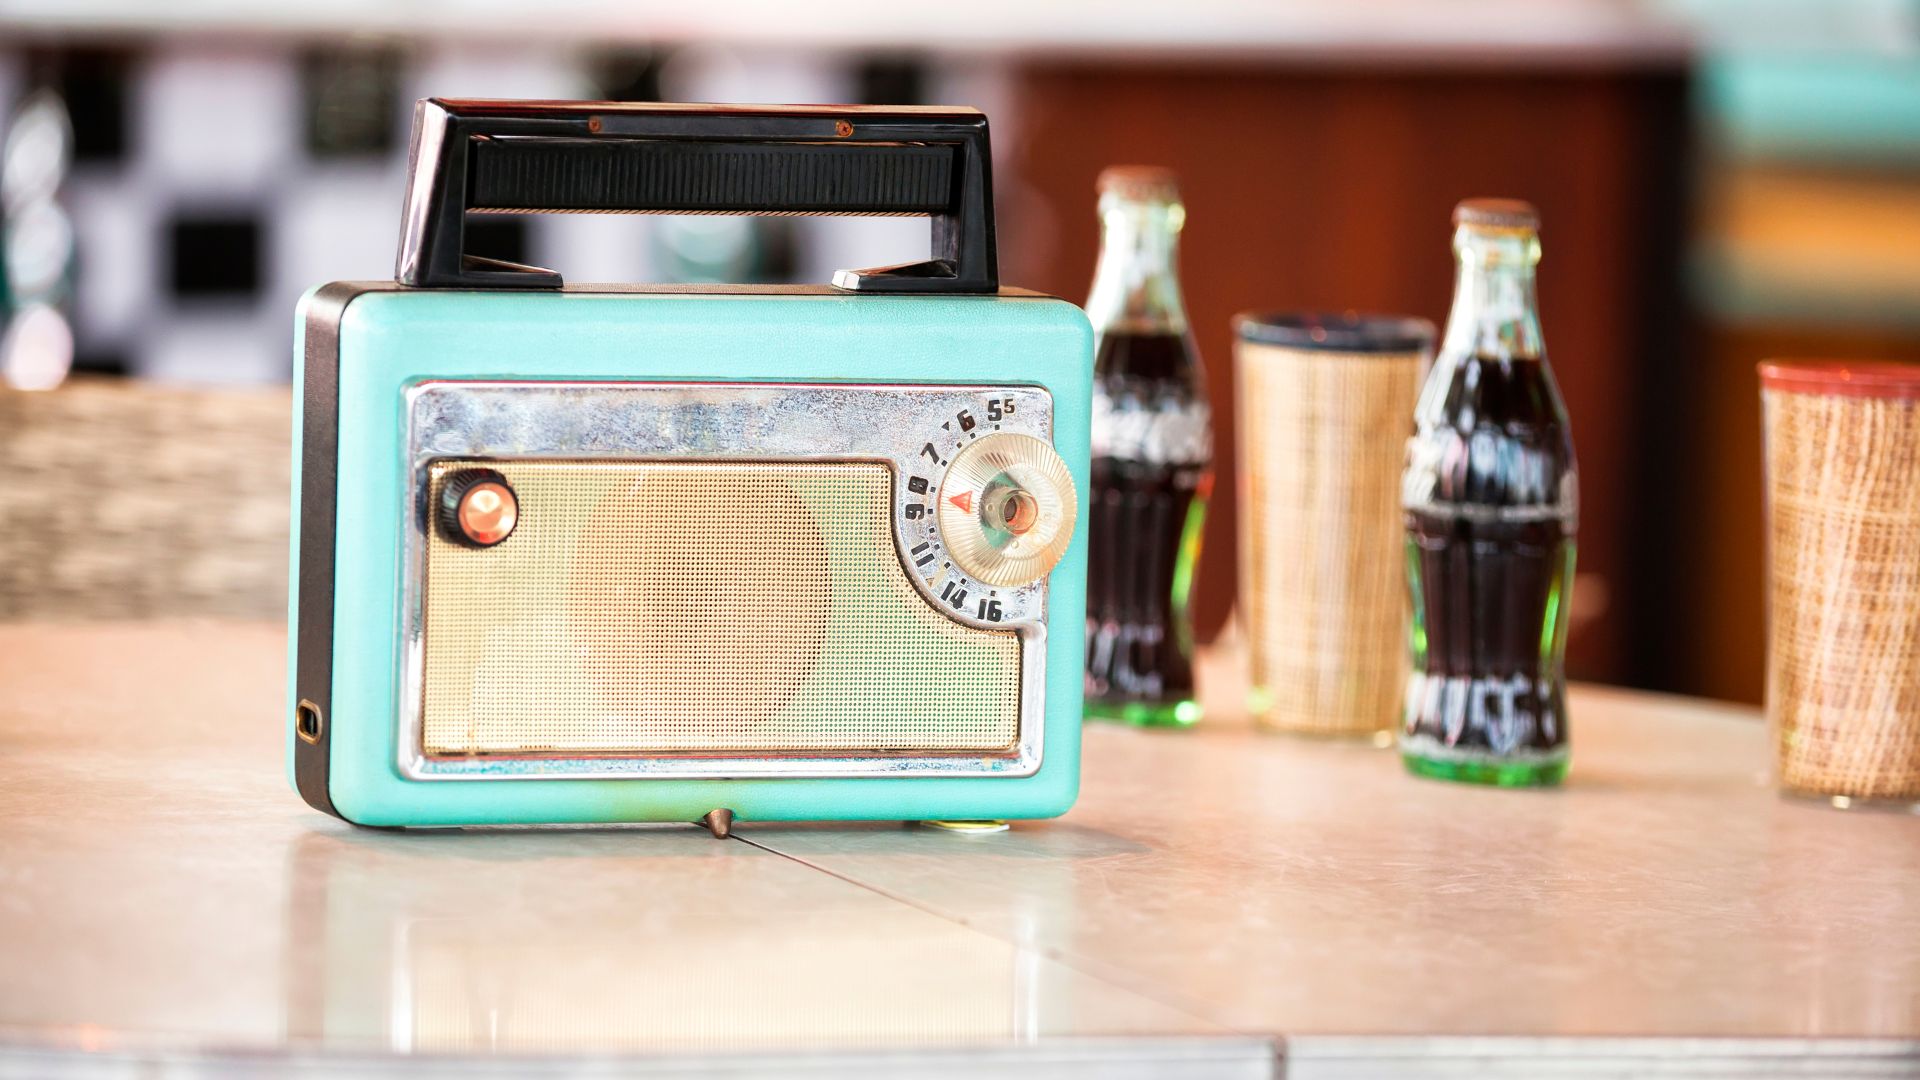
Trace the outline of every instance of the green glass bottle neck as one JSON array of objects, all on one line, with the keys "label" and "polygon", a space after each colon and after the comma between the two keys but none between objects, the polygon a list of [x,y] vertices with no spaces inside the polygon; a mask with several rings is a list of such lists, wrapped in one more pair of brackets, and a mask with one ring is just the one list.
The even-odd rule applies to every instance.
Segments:
[{"label": "green glass bottle neck", "polygon": [[1440,352],[1443,359],[1459,360],[1469,356],[1501,360],[1546,358],[1539,320],[1535,288],[1535,269],[1541,255],[1537,234],[1527,230],[1461,228],[1456,231],[1454,242],[1457,265],[1456,287]]},{"label": "green glass bottle neck", "polygon": [[1096,331],[1121,330],[1144,333],[1184,333],[1188,326],[1177,271],[1178,236],[1186,215],[1180,202],[1135,201],[1106,196],[1101,199],[1102,242],[1086,310]]}]

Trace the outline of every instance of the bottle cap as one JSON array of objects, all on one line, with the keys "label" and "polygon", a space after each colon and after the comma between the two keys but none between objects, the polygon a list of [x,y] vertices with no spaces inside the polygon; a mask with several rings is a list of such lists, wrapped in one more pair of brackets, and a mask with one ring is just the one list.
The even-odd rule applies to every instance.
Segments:
[{"label": "bottle cap", "polygon": [[1475,226],[1493,228],[1538,230],[1540,216],[1534,206],[1522,200],[1503,198],[1472,198],[1458,202],[1451,219],[1455,226]]},{"label": "bottle cap", "polygon": [[1120,165],[1107,167],[1099,175],[1095,189],[1102,194],[1110,193],[1129,200],[1174,202],[1180,200],[1177,174],[1171,169],[1158,166]]}]

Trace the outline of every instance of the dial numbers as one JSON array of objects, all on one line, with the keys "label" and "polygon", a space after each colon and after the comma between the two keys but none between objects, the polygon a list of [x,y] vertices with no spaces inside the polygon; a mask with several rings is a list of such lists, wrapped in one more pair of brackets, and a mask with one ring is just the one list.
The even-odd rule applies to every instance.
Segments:
[{"label": "dial numbers", "polygon": [[[900,460],[896,516],[905,560],[923,585],[927,599],[958,619],[982,624],[1021,623],[1040,617],[1045,609],[1044,579],[1059,554],[1050,554],[1039,572],[1013,580],[1005,564],[992,571],[994,580],[979,573],[984,564],[973,556],[971,542],[962,538],[970,554],[956,553],[954,516],[973,522],[966,528],[987,538],[989,548],[996,553],[1010,550],[1015,564],[1029,569],[1030,555],[1056,541],[1062,552],[1072,532],[1073,499],[1070,480],[1046,437],[1051,432],[1047,392],[1033,388],[982,389],[971,400],[951,402],[917,433],[910,429],[899,434],[899,442],[917,449],[910,461]],[[1059,477],[1033,477],[997,470],[997,483],[957,482],[955,471],[983,445],[1007,449],[1012,438],[1035,445],[1059,467]],[[1066,488],[1064,527],[1060,500],[1041,493]]]}]

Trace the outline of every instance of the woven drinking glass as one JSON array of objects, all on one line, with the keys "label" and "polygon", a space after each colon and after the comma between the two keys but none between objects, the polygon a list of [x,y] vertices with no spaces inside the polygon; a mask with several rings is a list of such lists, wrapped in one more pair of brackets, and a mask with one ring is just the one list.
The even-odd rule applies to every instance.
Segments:
[{"label": "woven drinking glass", "polygon": [[1433,347],[1434,327],[1424,320],[1393,316],[1249,314],[1236,317],[1237,425],[1241,583],[1240,609],[1249,644],[1252,688],[1249,707],[1257,723],[1274,730],[1329,735],[1377,735],[1396,726],[1406,674],[1406,591],[1402,571],[1401,471],[1416,395]]},{"label": "woven drinking glass", "polygon": [[1842,807],[1858,800],[1920,805],[1920,365],[1768,362],[1759,365],[1764,419],[1768,554],[1769,646],[1766,703],[1774,738],[1776,782],[1788,792],[1829,798]]}]

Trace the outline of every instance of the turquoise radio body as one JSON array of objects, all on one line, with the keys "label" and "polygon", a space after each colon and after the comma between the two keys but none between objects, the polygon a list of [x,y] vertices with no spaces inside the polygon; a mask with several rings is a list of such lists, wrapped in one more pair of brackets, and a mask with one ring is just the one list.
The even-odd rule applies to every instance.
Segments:
[{"label": "turquoise radio body", "polygon": [[[1078,792],[1082,678],[1091,329],[1075,305],[999,286],[979,226],[992,236],[983,119],[972,113],[423,101],[399,282],[334,283],[309,292],[298,311],[288,761],[291,782],[311,805],[365,826],[422,826],[595,822],[768,820],[1041,818],[1065,812]],[[547,272],[432,251],[431,222],[475,209],[653,209],[662,189],[640,186],[578,198],[564,178],[583,169],[629,175],[632,153],[715,179],[714,209],[834,212],[788,182],[795,163],[778,156],[731,174],[740,151],[825,146],[874,174],[855,209],[886,201],[895,152],[937,150],[947,171],[912,179],[948,258],[843,277],[838,287],[569,287]],[[531,182],[564,190],[488,191],[482,147],[507,133],[553,141],[564,155]]]}]

